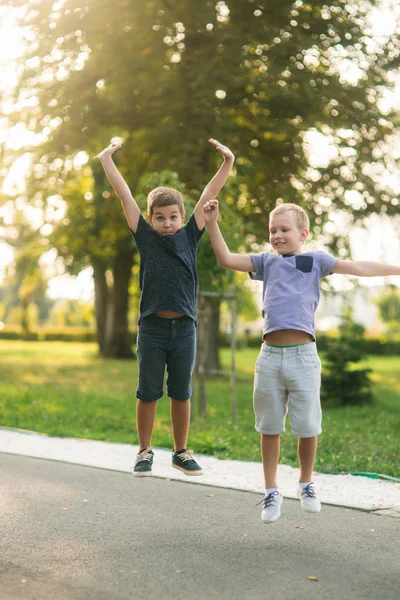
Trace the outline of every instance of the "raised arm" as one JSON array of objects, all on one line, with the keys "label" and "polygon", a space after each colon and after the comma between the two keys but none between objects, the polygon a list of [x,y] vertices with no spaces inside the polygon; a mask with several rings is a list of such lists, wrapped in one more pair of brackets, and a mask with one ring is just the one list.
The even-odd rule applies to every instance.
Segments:
[{"label": "raised arm", "polygon": [[224,157],[224,162],[211,180],[204,189],[198,202],[194,210],[194,213],[197,225],[199,229],[203,229],[204,225],[205,225],[203,213],[203,208],[206,202],[215,198],[224,185],[230,174],[234,161],[234,156],[230,149],[211,137],[209,141]]},{"label": "raised arm", "polygon": [[369,261],[351,261],[339,260],[331,271],[334,273],[351,275],[363,277],[385,276],[396,275],[400,275],[400,267],[392,265]]},{"label": "raised arm", "polygon": [[212,245],[217,258],[221,266],[234,270],[246,272],[254,272],[254,267],[249,255],[243,254],[235,254],[231,253],[220,231],[217,221],[219,210],[219,204],[217,200],[210,200],[205,205],[203,210],[205,225],[209,234]]},{"label": "raised arm", "polygon": [[140,210],[127,184],[117,168],[112,158],[112,154],[117,150],[121,148],[121,144],[111,144],[93,158],[99,158],[107,177],[115,192],[121,201],[128,224],[131,230],[135,233],[137,229],[140,215]]}]

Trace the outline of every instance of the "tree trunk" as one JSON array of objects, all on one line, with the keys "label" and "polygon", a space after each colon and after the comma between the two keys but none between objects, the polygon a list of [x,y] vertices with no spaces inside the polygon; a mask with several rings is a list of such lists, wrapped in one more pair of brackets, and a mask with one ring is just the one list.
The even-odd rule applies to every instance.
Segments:
[{"label": "tree trunk", "polygon": [[27,298],[23,298],[21,301],[21,309],[22,313],[21,318],[21,324],[22,330],[25,335],[29,334],[30,330],[29,313],[29,306],[30,302]]},{"label": "tree trunk", "polygon": [[[198,297],[197,310],[198,321],[197,336],[197,356],[201,355],[203,357],[204,371],[207,376],[214,375],[220,370],[219,343],[220,306],[221,302],[220,298],[204,296],[200,293]],[[197,359],[195,367],[196,374],[198,374],[199,362]],[[200,349],[200,343],[204,347]]]},{"label": "tree trunk", "polygon": [[106,265],[100,258],[93,258],[92,262],[94,283],[95,299],[96,334],[99,350],[99,356],[104,356],[105,349],[107,314],[108,313],[107,309],[109,302],[109,291],[106,279]]},{"label": "tree trunk", "polygon": [[133,254],[131,250],[130,252],[121,253],[114,258],[113,275],[113,288],[111,296],[111,304],[108,311],[109,325],[106,329],[106,337],[103,356],[113,358],[133,358],[135,355],[132,349],[132,341],[129,330],[128,321],[129,286],[132,273],[133,259]]},{"label": "tree trunk", "polygon": [[197,330],[197,340],[196,363],[195,367],[197,394],[195,394],[197,398],[197,406],[199,416],[204,419],[207,417],[206,375],[205,366],[208,354],[208,333],[210,313],[210,307],[204,296],[200,295],[199,294],[197,312],[199,320]]},{"label": "tree trunk", "polygon": [[208,316],[205,334],[207,338],[207,354],[205,362],[205,370],[208,375],[215,375],[221,368],[219,353],[219,340],[220,318],[220,309],[221,299],[213,297],[206,297],[203,299],[206,304],[208,309],[207,312]]}]

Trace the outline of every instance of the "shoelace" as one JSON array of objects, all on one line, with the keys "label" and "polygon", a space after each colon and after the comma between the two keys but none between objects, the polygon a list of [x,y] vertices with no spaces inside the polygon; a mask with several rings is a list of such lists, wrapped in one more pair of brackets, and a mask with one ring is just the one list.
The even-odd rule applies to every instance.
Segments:
[{"label": "shoelace", "polygon": [[192,451],[188,450],[184,452],[177,455],[183,462],[187,462],[191,460],[195,460]]},{"label": "shoelace", "polygon": [[262,503],[264,503],[263,505],[263,509],[264,509],[270,506],[275,503],[276,503],[277,499],[279,496],[279,491],[274,491],[276,492],[272,492],[265,497],[258,503],[255,505],[258,506]]},{"label": "shoelace", "polygon": [[145,450],[138,454],[135,465],[142,461],[150,461],[153,455],[153,453],[149,450]]},{"label": "shoelace", "polygon": [[314,483],[315,482],[312,482],[309,484],[301,490],[302,495],[311,498],[317,498],[314,488],[312,487]]}]

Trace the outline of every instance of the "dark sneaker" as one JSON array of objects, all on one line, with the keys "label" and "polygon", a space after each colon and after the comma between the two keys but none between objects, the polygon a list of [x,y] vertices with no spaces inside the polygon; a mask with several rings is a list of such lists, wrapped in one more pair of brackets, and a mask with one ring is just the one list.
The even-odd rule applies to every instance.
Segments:
[{"label": "dark sneaker", "polygon": [[132,471],[134,476],[140,477],[147,476],[152,476],[152,467],[154,455],[152,450],[148,447],[140,451],[137,455],[136,459],[135,464]]},{"label": "dark sneaker", "polygon": [[192,452],[188,450],[186,450],[178,453],[173,451],[172,455],[172,466],[177,469],[189,476],[195,476],[202,475],[203,472],[200,466],[196,461]]}]

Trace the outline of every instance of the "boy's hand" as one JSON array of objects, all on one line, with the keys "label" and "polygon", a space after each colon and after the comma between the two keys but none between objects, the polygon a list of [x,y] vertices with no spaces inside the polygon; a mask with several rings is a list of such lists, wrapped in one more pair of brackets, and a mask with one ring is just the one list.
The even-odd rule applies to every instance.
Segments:
[{"label": "boy's hand", "polygon": [[130,228],[133,233],[136,233],[141,213],[139,208],[126,182],[112,159],[112,154],[117,150],[121,148],[122,144],[118,143],[114,144],[112,143],[93,158],[99,159],[106,175],[115,192],[121,201],[126,218]]},{"label": "boy's hand", "polygon": [[[217,172],[204,189],[194,210],[194,214],[198,229],[203,230],[205,223],[204,216],[208,213],[203,211],[203,208],[207,202],[215,202],[214,200],[224,185],[232,169],[234,161],[234,156],[230,149],[222,144],[217,140],[212,138],[208,141],[223,155],[224,159]],[[215,222],[218,215],[218,203],[215,205],[209,205],[209,209],[208,212],[212,214],[216,209]],[[210,218],[206,222],[211,223]]]},{"label": "boy's hand", "polygon": [[122,144],[115,144],[111,143],[109,146],[104,149],[93,158],[97,159],[96,158],[100,160],[100,161],[106,157],[111,156],[114,152],[122,147]]},{"label": "boy's hand", "polygon": [[214,199],[207,202],[206,203],[203,208],[203,215],[204,221],[206,225],[209,223],[216,222],[218,217],[219,211],[219,203],[218,201]]},{"label": "boy's hand", "polygon": [[222,144],[217,140],[213,138],[210,138],[209,141],[224,157],[227,161],[228,160],[234,161],[234,155],[230,149]]}]

